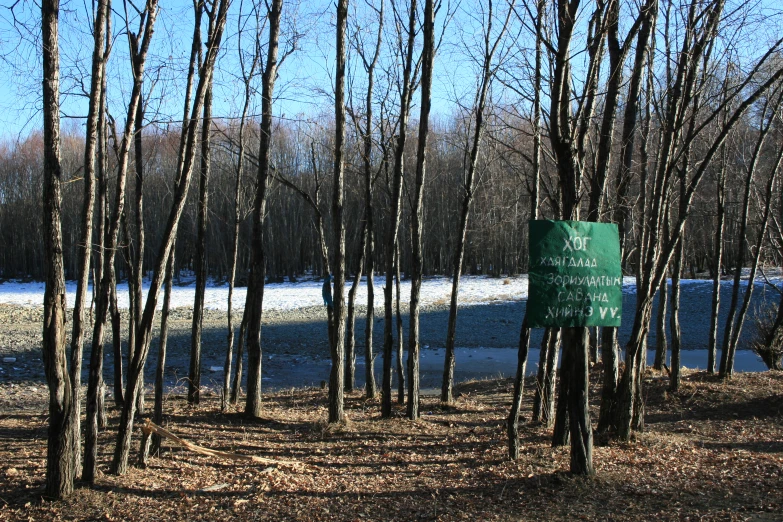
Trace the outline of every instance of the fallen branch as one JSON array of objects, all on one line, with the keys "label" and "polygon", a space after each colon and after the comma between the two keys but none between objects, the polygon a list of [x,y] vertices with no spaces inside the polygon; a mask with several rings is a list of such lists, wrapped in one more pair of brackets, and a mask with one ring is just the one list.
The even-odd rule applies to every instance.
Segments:
[{"label": "fallen branch", "polygon": [[304,467],[304,464],[299,462],[286,460],[278,460],[249,455],[233,453],[206,448],[192,443],[182,438],[155,424],[149,418],[141,429],[146,435],[155,434],[170,440],[191,451],[208,456],[226,459],[252,462],[261,464],[294,467]]}]

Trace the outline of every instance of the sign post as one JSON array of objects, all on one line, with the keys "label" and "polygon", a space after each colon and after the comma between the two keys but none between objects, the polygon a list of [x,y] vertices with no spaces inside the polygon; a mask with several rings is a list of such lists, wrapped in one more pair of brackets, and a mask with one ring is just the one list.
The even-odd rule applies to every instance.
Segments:
[{"label": "sign post", "polygon": [[622,275],[618,229],[615,224],[571,221],[534,220],[529,223],[530,248],[529,269],[529,293],[527,305],[528,323],[530,327],[588,327],[599,326],[620,327],[622,311]]}]

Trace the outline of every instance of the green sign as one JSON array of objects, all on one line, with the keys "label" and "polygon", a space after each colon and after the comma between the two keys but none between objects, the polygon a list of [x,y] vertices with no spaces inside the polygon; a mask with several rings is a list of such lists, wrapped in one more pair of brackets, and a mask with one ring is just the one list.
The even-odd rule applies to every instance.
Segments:
[{"label": "green sign", "polygon": [[527,318],[530,327],[549,327],[620,326],[622,307],[622,276],[618,227],[613,224],[573,221],[534,220],[529,223],[530,250],[529,269],[529,293],[527,305]]}]

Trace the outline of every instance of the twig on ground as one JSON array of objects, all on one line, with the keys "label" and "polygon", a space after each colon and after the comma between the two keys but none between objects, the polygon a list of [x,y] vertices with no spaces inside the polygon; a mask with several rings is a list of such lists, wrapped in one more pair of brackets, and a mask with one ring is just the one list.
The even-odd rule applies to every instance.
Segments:
[{"label": "twig on ground", "polygon": [[215,450],[196,445],[186,440],[155,424],[149,418],[142,427],[142,431],[146,434],[150,434],[154,433],[173,441],[185,448],[196,453],[219,458],[252,462],[268,465],[286,466],[294,468],[301,468],[305,466],[303,463],[294,461],[272,459],[250,455],[240,454]]}]

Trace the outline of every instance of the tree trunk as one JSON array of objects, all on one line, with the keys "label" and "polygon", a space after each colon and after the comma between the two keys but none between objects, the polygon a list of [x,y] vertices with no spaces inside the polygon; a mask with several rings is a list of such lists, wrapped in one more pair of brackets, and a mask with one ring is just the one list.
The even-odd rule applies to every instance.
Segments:
[{"label": "tree trunk", "polygon": [[601,355],[603,370],[603,377],[602,398],[601,402],[598,426],[597,431],[601,433],[608,431],[611,427],[615,415],[617,390],[619,378],[619,366],[618,362],[619,358],[617,336],[617,329],[612,327],[604,327],[602,330],[601,351]]},{"label": "tree trunk", "polygon": [[243,364],[244,348],[246,336],[248,319],[247,308],[244,309],[240,329],[237,350],[237,361],[235,369],[234,378],[229,399],[230,403],[236,407],[241,390],[241,385],[243,370]]},{"label": "tree trunk", "polygon": [[547,366],[547,361],[549,357],[550,338],[553,333],[554,329],[550,328],[546,328],[543,334],[539,352],[539,358],[536,382],[536,388],[534,396],[532,418],[533,422],[542,422],[544,402],[543,393],[546,376]]},{"label": "tree trunk", "polygon": [[680,280],[680,275],[682,271],[684,258],[684,236],[681,236],[680,240],[677,246],[672,273],[672,309],[670,317],[671,324],[670,327],[672,336],[670,370],[671,370],[670,381],[670,391],[676,391],[679,389],[680,381],[680,364],[681,334],[679,318],[680,294],[681,289]]},{"label": "tree trunk", "polygon": [[355,366],[356,362],[355,347],[355,303],[356,295],[361,279],[365,256],[368,230],[367,225],[366,219],[362,221],[361,239],[358,254],[358,267],[350,290],[349,290],[346,326],[346,340],[347,340],[345,357],[346,361],[345,366],[345,380],[344,384],[346,392],[352,392],[355,384]]},{"label": "tree trunk", "polygon": [[412,260],[408,358],[408,392],[407,413],[408,419],[415,420],[420,416],[419,407],[420,399],[419,395],[420,379],[419,371],[420,357],[419,332],[420,293],[423,261],[422,248],[423,224],[423,201],[427,154],[427,142],[429,131],[429,118],[431,107],[431,92],[435,50],[434,27],[435,14],[434,0],[425,0],[423,27],[424,40],[422,54],[421,98],[415,182],[414,205],[412,209]]},{"label": "tree trunk", "polygon": [[44,300],[43,353],[44,368],[49,392],[49,421],[45,496],[62,499],[73,491],[75,469],[73,452],[76,446],[72,439],[76,435],[73,423],[74,415],[72,411],[74,405],[66,355],[66,297],[62,251],[61,212],[61,176],[60,153],[58,15],[60,3],[56,0],[45,0],[41,3],[42,21],[44,145],[43,222],[46,279]]},{"label": "tree trunk", "polygon": [[207,249],[208,205],[211,153],[210,149],[212,117],[212,86],[210,81],[205,95],[204,104],[201,143],[201,164],[199,180],[199,193],[197,227],[197,234],[194,257],[195,273],[196,278],[191,333],[190,361],[188,385],[188,403],[192,405],[200,403],[201,357],[201,341],[205,290],[207,275]]},{"label": "tree trunk", "polygon": [[392,388],[393,312],[394,257],[394,253],[398,240],[398,232],[400,220],[401,201],[404,164],[404,154],[408,122],[408,111],[411,101],[413,57],[416,29],[416,8],[417,0],[411,0],[408,21],[407,38],[401,86],[400,105],[400,115],[396,139],[394,169],[393,168],[389,230],[387,237],[386,282],[384,290],[384,337],[383,360],[382,395],[381,414],[382,418],[390,418],[392,413]]},{"label": "tree trunk", "polygon": [[247,335],[246,340],[248,355],[247,395],[245,409],[245,414],[249,417],[261,417],[261,324],[266,264],[263,228],[269,178],[272,120],[272,103],[278,63],[278,48],[282,0],[273,0],[268,10],[269,26],[269,42],[266,62],[263,74],[262,91],[262,117],[260,131],[259,160],[253,215],[253,227],[251,247],[250,273],[245,307],[247,316]]},{"label": "tree trunk", "polygon": [[99,0],[97,7],[94,28],[94,42],[88,111],[85,139],[84,160],[84,192],[82,217],[81,255],[79,259],[79,272],[76,296],[73,313],[73,325],[71,343],[70,377],[72,389],[72,398],[74,406],[71,411],[72,418],[69,422],[75,431],[70,440],[75,444],[71,451],[73,459],[74,477],[81,475],[81,432],[80,428],[81,412],[81,381],[86,295],[88,289],[92,246],[93,212],[95,201],[95,189],[96,153],[98,137],[98,120],[101,107],[101,88],[103,84],[104,53],[103,47],[106,34],[107,0]]},{"label": "tree trunk", "polygon": [[404,348],[403,322],[401,311],[401,283],[400,260],[400,247],[398,242],[395,247],[394,259],[395,273],[395,298],[396,330],[397,348],[396,355],[397,391],[397,401],[401,406],[405,401],[405,385],[406,379],[403,362]]},{"label": "tree trunk", "polygon": [[593,444],[592,429],[589,412],[589,397],[588,332],[586,328],[565,328],[563,336],[563,342],[564,350],[573,350],[570,360],[572,365],[569,371],[569,377],[571,381],[568,392],[568,406],[571,437],[571,450],[570,469],[571,473],[581,475],[594,475],[595,471],[592,463],[592,450]]},{"label": "tree trunk", "polygon": [[658,302],[656,328],[656,349],[653,368],[658,371],[662,370],[667,361],[668,344],[667,339],[666,322],[668,303],[668,281],[665,276],[661,282],[658,292]]},{"label": "tree trunk", "polygon": [[334,275],[334,321],[333,325],[334,337],[331,343],[331,355],[332,363],[329,392],[329,423],[337,423],[345,421],[344,408],[344,386],[345,328],[346,312],[344,296],[345,292],[345,253],[346,246],[344,216],[344,183],[345,101],[345,63],[346,57],[345,46],[347,19],[348,0],[338,0],[337,8],[336,55],[335,107],[334,183],[333,187],[332,216],[334,250],[334,262],[332,271]]},{"label": "tree trunk", "polygon": [[[163,304],[161,315],[161,322],[159,338],[159,346],[156,371],[153,422],[158,425],[162,425],[163,405],[163,397],[165,382],[165,368],[169,325],[170,305],[170,301],[174,271],[175,250],[173,247],[167,264]],[[156,454],[160,450],[161,439],[159,435],[153,434],[152,438],[151,453]]]},{"label": "tree trunk", "polygon": [[715,238],[714,262],[714,273],[712,295],[710,330],[708,342],[708,350],[707,373],[715,374],[716,368],[717,342],[719,325],[720,293],[723,259],[723,246],[725,227],[725,201],[726,167],[726,148],[724,144],[721,149],[721,163],[717,183],[717,226]]},{"label": "tree trunk", "polygon": [[529,350],[530,338],[530,329],[527,324],[527,315],[525,314],[520,332],[517,368],[511,409],[507,421],[507,430],[509,459],[516,460],[519,458],[519,435],[518,428],[519,414],[521,407],[523,394],[524,380]]},{"label": "tree trunk", "polygon": [[569,444],[570,434],[570,430],[568,410],[570,384],[571,380],[570,374],[573,367],[571,360],[573,356],[573,350],[569,350],[565,343],[563,343],[563,352],[559,375],[557,400],[555,413],[554,424],[552,439],[552,447],[563,446]]},{"label": "tree trunk", "polygon": [[[196,137],[199,118],[221,42],[229,3],[225,0],[221,0],[213,6],[212,10],[206,11],[209,17],[209,30],[203,60],[199,68],[199,79],[191,114],[183,126],[183,132],[187,133],[184,149],[180,151],[180,161],[177,168],[177,182],[161,245],[155,263],[155,267],[139,329],[136,347],[129,365],[126,399],[120,421],[112,466],[112,471],[118,475],[124,474],[127,470],[135,410],[135,402],[149,350],[153,323],[160,290],[164,278],[169,255],[173,247],[181,214],[184,208],[188,189],[194,168],[196,149]],[[148,20],[155,18],[152,10]]]}]

